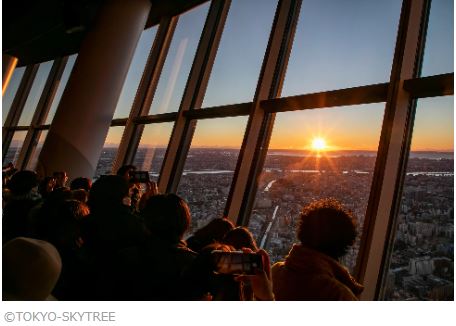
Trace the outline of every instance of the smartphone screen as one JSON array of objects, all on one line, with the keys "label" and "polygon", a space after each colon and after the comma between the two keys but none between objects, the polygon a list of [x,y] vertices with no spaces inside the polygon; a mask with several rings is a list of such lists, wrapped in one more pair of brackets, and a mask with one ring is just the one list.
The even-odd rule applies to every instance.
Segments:
[{"label": "smartphone screen", "polygon": [[261,255],[254,253],[246,253],[239,251],[227,252],[215,250],[212,254],[213,259],[216,273],[225,274],[238,274],[255,275],[257,271],[262,269],[262,259]]},{"label": "smartphone screen", "polygon": [[150,181],[149,174],[147,171],[134,171],[132,178],[133,178],[134,182],[142,183],[146,183]]}]

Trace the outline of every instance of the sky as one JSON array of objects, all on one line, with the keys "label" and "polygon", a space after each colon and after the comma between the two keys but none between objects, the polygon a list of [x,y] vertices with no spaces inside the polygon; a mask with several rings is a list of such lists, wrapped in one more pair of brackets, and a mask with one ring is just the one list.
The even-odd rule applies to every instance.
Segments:
[{"label": "sky", "polygon": [[[302,6],[282,91],[281,96],[289,96],[387,82],[389,79],[401,6],[401,0],[304,0]],[[278,0],[233,0],[203,102],[203,108],[252,101]],[[377,150],[384,110],[384,103],[376,104],[281,113],[277,116],[270,145],[271,149],[281,148],[304,149],[309,147],[313,137],[318,136],[325,138],[331,149]],[[177,112],[208,10],[210,4],[206,3],[182,15],[179,20],[149,114]],[[441,98],[419,99],[411,150],[453,150],[453,96]],[[422,72],[423,76],[453,72],[454,44],[453,37],[453,0],[433,0]],[[192,146],[203,147],[214,146],[236,148],[240,147],[245,130],[247,117],[207,120],[198,122]],[[153,27],[143,32],[139,42],[113,118],[124,118],[128,116],[157,28]],[[154,132],[149,126],[141,141],[141,146],[165,146],[172,129],[171,124],[159,124]],[[31,114],[50,63],[45,63],[41,68],[19,124],[27,124],[31,119]],[[119,143],[123,127],[111,127],[105,144],[113,146]],[[76,56],[72,56],[61,80],[66,83]],[[11,89],[16,88],[23,69],[17,69],[11,81]],[[51,121],[64,87],[58,91],[47,124]],[[8,109],[12,101],[12,97],[4,96],[2,105]]]}]

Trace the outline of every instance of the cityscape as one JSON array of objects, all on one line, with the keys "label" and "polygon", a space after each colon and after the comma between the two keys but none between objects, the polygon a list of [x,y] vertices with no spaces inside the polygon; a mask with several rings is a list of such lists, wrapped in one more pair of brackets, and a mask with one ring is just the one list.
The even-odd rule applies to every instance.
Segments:
[{"label": "cityscape", "polygon": [[[409,159],[395,235],[394,245],[384,290],[386,300],[454,300],[453,284],[454,274],[454,161],[452,152],[412,152]],[[269,150],[259,182],[253,209],[248,226],[255,237],[259,246],[268,252],[273,263],[284,259],[296,239],[296,227],[301,208],[315,199],[331,197],[338,200],[356,216],[360,236],[362,232],[376,157],[376,153],[367,151],[349,151],[325,152],[319,155],[309,151]],[[223,215],[238,156],[239,149],[190,148],[178,189],[178,194],[188,201],[192,215],[191,230],[187,236],[213,219]],[[152,180],[157,180],[166,148],[148,148],[140,147],[133,162],[139,170],[148,170]],[[110,173],[117,148],[110,147],[103,149],[94,178]],[[359,245],[359,239],[341,262],[352,272],[355,267]],[[17,149],[11,147],[4,162],[13,161]]]}]

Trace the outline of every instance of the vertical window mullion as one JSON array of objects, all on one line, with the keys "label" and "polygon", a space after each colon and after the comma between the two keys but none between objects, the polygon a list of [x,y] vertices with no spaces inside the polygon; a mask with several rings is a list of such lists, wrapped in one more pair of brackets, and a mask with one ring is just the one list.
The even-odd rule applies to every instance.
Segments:
[{"label": "vertical window mullion", "polygon": [[124,131],[116,158],[113,167],[114,172],[123,165],[130,164],[133,160],[140,141],[144,126],[136,124],[134,120],[139,117],[147,115],[154,96],[163,67],[177,23],[179,17],[166,17],[161,20],[158,31],[150,51],[144,71],[134,99],[128,120]]},{"label": "vertical window mullion", "polygon": [[14,131],[12,128],[16,127],[18,123],[34,81],[39,68],[39,64],[35,64],[27,67],[22,78],[14,99],[4,124],[2,132],[3,142],[2,140],[3,160],[4,160],[9,147],[13,137]]},{"label": "vertical window mullion", "polygon": [[237,219],[237,224],[247,225],[248,217],[254,200],[258,177],[265,158],[274,120],[275,114],[265,113],[259,104],[263,100],[278,97],[280,93],[298,19],[302,0],[281,0],[278,5],[276,15],[268,45],[264,58],[259,80],[243,142],[225,211],[226,215]]},{"label": "vertical window mullion", "polygon": [[209,11],[196,53],[182,99],[180,107],[163,163],[158,183],[160,191],[165,192],[175,192],[177,188],[196,125],[196,120],[191,120],[185,117],[184,113],[189,110],[200,108],[202,104],[209,77],[213,64],[231,2],[227,0],[212,0]]},{"label": "vertical window mullion", "polygon": [[389,236],[396,211],[395,207],[400,199],[400,190],[401,170],[404,166],[411,135],[415,105],[415,100],[403,88],[404,81],[418,76],[423,50],[424,27],[427,20],[429,1],[425,0],[412,1],[404,0],[394,56],[386,107],[370,196],[366,214],[357,265],[356,276],[365,286],[365,290],[361,295],[361,299],[372,300],[377,298],[381,279],[381,271],[385,261]]},{"label": "vertical window mullion", "polygon": [[36,129],[36,127],[44,124],[53,101],[68,59],[68,57],[64,57],[55,60],[47,79],[34,113],[31,123],[18,158],[17,165],[18,169],[25,169],[31,156],[32,156],[37,144],[41,131]]}]

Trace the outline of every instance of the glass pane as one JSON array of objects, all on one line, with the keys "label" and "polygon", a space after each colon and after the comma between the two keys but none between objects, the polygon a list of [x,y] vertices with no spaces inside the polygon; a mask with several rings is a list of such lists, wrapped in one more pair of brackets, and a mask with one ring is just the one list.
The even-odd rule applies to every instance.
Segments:
[{"label": "glass pane", "polygon": [[15,165],[16,165],[20,152],[21,149],[27,133],[27,131],[16,131],[13,136],[12,140],[4,160],[3,161],[3,166],[4,166],[12,162],[14,166]]},{"label": "glass pane", "polygon": [[255,92],[263,58],[267,45],[278,0],[265,0],[260,3],[256,0],[233,0],[230,9],[225,26],[203,103],[202,107],[209,107],[237,103],[248,102],[252,100]]},{"label": "glass pane", "polygon": [[173,126],[173,123],[162,123],[160,124],[150,124],[145,126],[133,163],[137,168],[138,170],[149,171],[149,173],[151,180],[157,181],[160,172],[164,157],[171,134]]},{"label": "glass pane", "polygon": [[192,143],[185,164],[178,190],[178,194],[188,201],[192,216],[191,232],[203,226],[215,218],[222,217],[228,195],[244,133],[247,122],[247,117],[215,119],[198,121]]},{"label": "glass pane", "polygon": [[453,0],[432,0],[427,34],[422,71],[421,76],[427,76],[445,73],[449,73],[454,71],[453,58],[454,60],[454,4]]},{"label": "glass pane", "polygon": [[94,177],[94,179],[98,178],[101,175],[108,174],[112,174],[112,169],[120,143],[124,129],[124,126],[118,126],[114,127],[110,127],[109,131],[107,135],[103,149],[98,162]]},{"label": "glass pane", "polygon": [[386,300],[454,300],[454,180],[454,142],[453,97],[421,99],[418,103],[411,148],[403,190],[395,237],[394,245],[387,277],[385,296]]},{"label": "glass pane", "polygon": [[21,115],[20,119],[18,123],[19,126],[26,126],[30,125],[37,106],[39,101],[46,82],[50,71],[54,61],[47,61],[49,62],[41,63],[40,65],[32,86]]},{"label": "glass pane", "polygon": [[22,78],[25,71],[25,67],[21,67],[15,69],[12,76],[11,77],[9,84],[2,98],[2,125],[4,125],[7,115],[8,114],[15,96],[20,84]]},{"label": "glass pane", "polygon": [[191,67],[208,11],[209,6],[208,2],[183,14],[179,18],[169,50],[160,78],[149,113],[150,114],[157,114],[178,111]]},{"label": "glass pane", "polygon": [[35,170],[38,160],[38,158],[42,149],[44,142],[48,133],[48,130],[42,130],[39,137],[37,145],[29,162],[27,166],[27,169],[31,170]]},{"label": "glass pane", "polygon": [[394,0],[377,1],[373,0],[354,0],[350,1],[328,0],[310,0],[303,2],[282,92],[282,96],[287,96],[346,88],[363,85],[374,84],[389,81],[402,1]]},{"label": "glass pane", "polygon": [[45,124],[51,124],[52,121],[55,115],[56,111],[64,90],[68,81],[70,75],[74,66],[77,57],[77,53],[69,57],[63,73],[58,87],[49,112],[46,119]]},{"label": "glass pane", "polygon": [[143,31],[139,41],[132,61],[120,95],[114,115],[114,118],[124,118],[128,117],[143,73],[152,44],[155,38],[157,27],[152,27]]},{"label": "glass pane", "polygon": [[342,261],[350,270],[354,268],[371,185],[384,111],[384,104],[373,104],[346,107],[283,113],[277,114],[275,125],[259,184],[249,226],[261,247],[268,251],[273,262],[281,260],[287,255],[293,243],[298,241],[295,237],[297,224],[302,207],[315,200],[331,197],[338,200],[354,213],[358,221],[359,239]]}]

